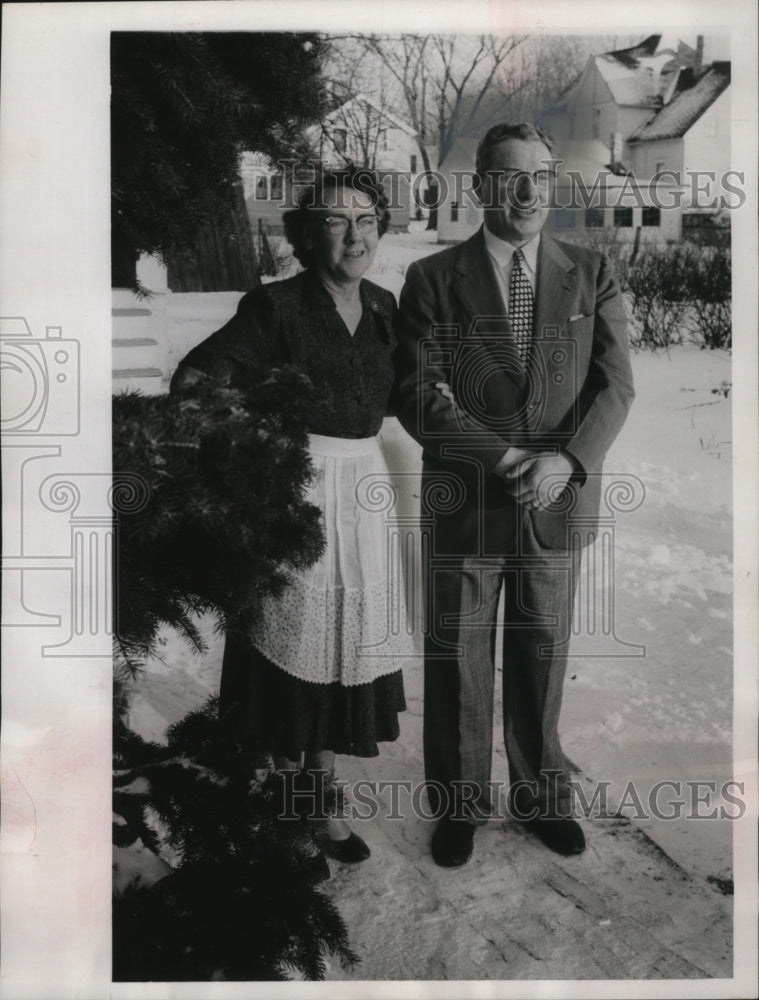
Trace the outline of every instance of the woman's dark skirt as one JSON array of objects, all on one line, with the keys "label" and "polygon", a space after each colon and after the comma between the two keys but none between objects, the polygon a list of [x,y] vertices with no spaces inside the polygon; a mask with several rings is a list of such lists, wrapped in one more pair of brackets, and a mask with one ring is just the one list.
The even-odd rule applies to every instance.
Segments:
[{"label": "woman's dark skirt", "polygon": [[220,715],[233,728],[236,738],[267,752],[297,760],[304,751],[333,750],[336,754],[372,757],[379,754],[378,743],[395,741],[399,735],[398,714],[406,708],[401,670],[382,676],[369,683],[353,686],[311,683],[292,676],[273,664],[251,645],[237,638],[227,637],[221,678]]}]

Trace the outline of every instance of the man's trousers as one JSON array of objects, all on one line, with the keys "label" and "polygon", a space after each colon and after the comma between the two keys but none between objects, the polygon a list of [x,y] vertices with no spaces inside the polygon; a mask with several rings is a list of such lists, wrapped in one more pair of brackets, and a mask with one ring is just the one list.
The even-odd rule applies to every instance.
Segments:
[{"label": "man's trousers", "polygon": [[[425,568],[427,623],[425,643],[424,718],[425,775],[431,808],[435,814],[463,813],[470,822],[483,822],[490,810],[489,782],[491,769],[496,641],[503,641],[504,738],[509,767],[510,789],[506,804],[513,816],[526,819],[536,815],[568,815],[572,810],[571,791],[557,727],[560,712],[580,552],[542,548],[536,540],[529,512],[524,510],[517,550],[504,556],[443,556],[430,553]],[[496,622],[501,587],[505,590],[504,622]]]}]

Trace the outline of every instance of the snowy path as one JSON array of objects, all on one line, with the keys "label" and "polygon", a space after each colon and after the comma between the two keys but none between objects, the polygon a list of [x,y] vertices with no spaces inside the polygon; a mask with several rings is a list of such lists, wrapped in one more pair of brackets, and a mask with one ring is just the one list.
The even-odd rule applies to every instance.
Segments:
[{"label": "snowy path", "polygon": [[[354,869],[331,862],[333,874],[327,888],[346,921],[361,964],[349,974],[333,964],[327,978],[371,980],[676,979],[727,977],[731,974],[731,902],[698,876],[692,878],[657,848],[635,825],[623,819],[584,824],[589,847],[581,858],[562,859],[528,837],[516,823],[493,822],[476,833],[474,858],[461,870],[444,870],[436,867],[428,852],[431,823],[410,817],[401,822],[385,818],[354,825],[371,846],[373,857]],[[366,771],[376,780],[404,777],[420,765],[402,741],[366,768],[356,759],[344,762],[342,776],[354,782]],[[421,736],[421,720],[417,715],[406,728]]]}]

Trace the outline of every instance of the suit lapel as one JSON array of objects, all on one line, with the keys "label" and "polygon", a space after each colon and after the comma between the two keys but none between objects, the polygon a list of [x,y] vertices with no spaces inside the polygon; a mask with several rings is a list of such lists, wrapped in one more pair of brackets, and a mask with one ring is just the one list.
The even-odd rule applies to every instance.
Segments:
[{"label": "suit lapel", "polygon": [[453,290],[471,320],[478,317],[486,316],[491,317],[504,316],[503,304],[490,257],[487,252],[481,228],[475,235],[460,246],[460,251],[454,266],[454,275]]},{"label": "suit lapel", "polygon": [[574,269],[574,264],[550,237],[542,235],[538,249],[537,282],[534,324],[534,334],[539,345],[544,340],[547,328],[563,327],[566,322],[577,291],[578,277]]}]

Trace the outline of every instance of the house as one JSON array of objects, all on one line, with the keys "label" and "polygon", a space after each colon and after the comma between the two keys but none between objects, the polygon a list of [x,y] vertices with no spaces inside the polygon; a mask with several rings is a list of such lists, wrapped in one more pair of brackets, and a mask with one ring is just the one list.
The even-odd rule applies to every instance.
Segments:
[{"label": "house", "polygon": [[554,204],[546,225],[546,231],[559,238],[573,241],[605,242],[611,238],[620,242],[642,241],[660,243],[679,238],[678,217],[675,213],[662,211],[658,199],[665,191],[669,194],[672,186],[661,184],[655,191],[647,184],[641,184],[632,172],[613,156],[613,151],[598,139],[588,140],[564,140],[557,144],[558,164]]},{"label": "house", "polygon": [[[565,178],[568,174],[575,191],[561,190],[561,174],[556,201],[567,206],[567,194],[583,194],[598,184],[603,192],[601,207],[581,203],[572,217],[567,209],[554,213],[551,222],[554,229],[574,230],[573,238],[594,238],[588,229],[613,229],[620,239],[644,238],[660,242],[679,239],[696,230],[710,229],[730,203],[730,63],[725,60],[704,64],[704,37],[699,35],[694,48],[680,41],[674,46],[661,48],[661,35],[651,35],[635,47],[591,56],[579,77],[560,95],[545,120],[555,139]],[[611,180],[611,176],[628,178],[623,182]]]},{"label": "house", "polygon": [[389,171],[417,175],[422,165],[414,129],[405,121],[367,95],[359,94],[342,103],[326,116],[320,125],[312,128],[307,134],[317,152],[319,159],[329,167],[338,168],[350,162],[382,172]]},{"label": "house", "polygon": [[241,157],[240,170],[246,206],[255,239],[259,231],[274,233],[282,233],[282,214],[288,208],[292,208],[296,203],[297,193],[292,176],[292,170],[285,164],[272,163],[265,154],[254,152],[244,152]]},{"label": "house", "polygon": [[[632,241],[639,228],[643,240],[658,242],[678,237],[676,220],[672,213],[663,216],[646,184],[640,186],[630,172],[613,164],[609,148],[599,141],[564,140],[558,147],[558,165],[554,204],[546,224],[546,231],[561,239],[571,240],[600,238],[603,230],[615,230],[615,240]],[[482,222],[482,211],[471,191],[471,178],[474,167],[477,139],[457,140],[439,172],[438,242],[449,244],[459,242],[473,234]]]},{"label": "house", "polygon": [[653,178],[679,178],[679,210],[673,212],[680,223],[678,235],[706,238],[709,229],[717,226],[715,237],[719,236],[720,228],[726,239],[729,228],[728,208],[737,207],[735,182],[738,178],[731,166],[730,62],[718,61],[700,71],[690,70],[681,73],[670,100],[655,114],[633,132],[628,141],[630,167],[636,177],[649,180]]},{"label": "house", "polygon": [[474,169],[475,157],[478,140],[473,138],[463,138],[456,141],[437,171],[438,242],[446,244],[458,243],[473,234],[482,222],[482,209],[473,194],[471,180]]},{"label": "house", "polygon": [[[414,128],[368,95],[358,95],[338,105],[319,125],[307,130],[306,136],[314,152],[314,160],[329,168],[339,168],[351,163],[369,167],[380,175],[390,202],[391,229],[405,231],[418,206],[423,204],[426,182],[423,164]],[[243,153],[241,169],[249,217],[255,233],[262,229],[270,234],[282,232],[282,212],[294,206],[297,199],[297,184],[293,182],[291,167],[271,163],[261,153]]]},{"label": "house", "polygon": [[[556,141],[558,166],[555,202],[546,230],[570,240],[607,240],[612,231],[616,240],[662,243],[692,236],[717,242],[724,241],[726,209],[737,205],[736,176],[730,172],[730,62],[724,61],[703,62],[705,40],[700,36],[694,48],[682,42],[662,49],[660,35],[651,35],[635,47],[591,56],[581,74],[559,96],[543,120]],[[438,237],[442,243],[457,242],[474,233],[482,218],[465,174],[474,170],[476,139],[459,139],[440,167]]]},{"label": "house", "polygon": [[582,72],[560,95],[544,116],[546,128],[558,143],[567,140],[599,140],[611,146],[611,137],[616,136],[618,159],[624,159],[624,141],[661,106],[678,75],[681,66],[694,64],[698,59],[698,52],[680,42],[677,49],[658,50],[662,35],[651,35],[636,46],[591,56]]}]

